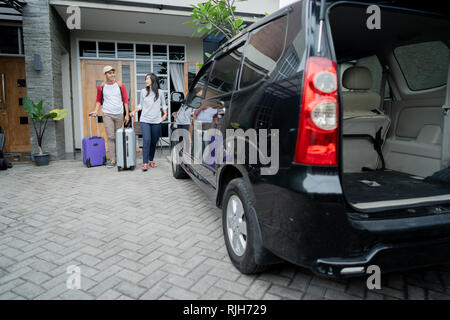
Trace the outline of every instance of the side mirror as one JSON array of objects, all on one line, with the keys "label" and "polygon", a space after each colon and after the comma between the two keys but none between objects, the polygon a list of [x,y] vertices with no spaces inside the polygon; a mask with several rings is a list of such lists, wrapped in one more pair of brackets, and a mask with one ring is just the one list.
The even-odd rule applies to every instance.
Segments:
[{"label": "side mirror", "polygon": [[172,92],[171,95],[171,101],[175,102],[184,103],[184,93],[180,92]]}]

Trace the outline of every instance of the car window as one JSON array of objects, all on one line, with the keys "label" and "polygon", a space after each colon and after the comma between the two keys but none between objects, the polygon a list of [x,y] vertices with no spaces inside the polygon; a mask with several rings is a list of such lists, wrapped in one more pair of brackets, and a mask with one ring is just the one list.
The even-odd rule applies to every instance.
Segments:
[{"label": "car window", "polygon": [[243,42],[239,47],[234,49],[230,52],[221,57],[216,61],[212,71],[205,98],[208,99],[215,96],[224,94],[233,91],[237,75],[240,65],[243,49]]},{"label": "car window", "polygon": [[211,69],[212,64],[209,64],[201,69],[199,72],[198,77],[196,82],[194,82],[193,87],[190,89],[186,104],[191,107],[196,108],[200,107],[200,105],[201,101],[204,96],[204,89],[205,85],[207,82]]},{"label": "car window", "polygon": [[426,42],[397,47],[394,51],[395,56],[400,66],[402,72],[410,89],[414,91],[428,89],[446,85],[449,63],[449,49],[442,41],[433,41],[431,42]]},{"label": "car window", "polygon": [[283,52],[285,43],[286,25],[287,17],[284,16],[253,31],[250,35],[245,51],[245,55],[240,84],[240,88],[243,88],[252,85],[271,73],[274,69]]}]

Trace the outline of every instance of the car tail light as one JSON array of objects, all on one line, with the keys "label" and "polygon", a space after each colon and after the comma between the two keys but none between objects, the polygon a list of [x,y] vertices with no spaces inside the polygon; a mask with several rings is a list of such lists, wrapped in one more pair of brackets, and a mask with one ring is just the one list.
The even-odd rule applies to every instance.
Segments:
[{"label": "car tail light", "polygon": [[338,120],[337,72],[337,70],[335,62],[327,58],[319,57],[310,57],[307,61],[306,66],[301,107],[300,113],[298,134],[294,162],[303,164],[314,165],[337,166]]}]

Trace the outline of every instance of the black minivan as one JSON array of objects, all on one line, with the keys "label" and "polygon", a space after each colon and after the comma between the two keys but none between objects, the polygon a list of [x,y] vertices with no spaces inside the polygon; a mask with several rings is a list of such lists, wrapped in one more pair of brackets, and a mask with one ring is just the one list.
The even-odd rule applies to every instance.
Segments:
[{"label": "black minivan", "polygon": [[[246,274],[260,272],[270,265],[284,261],[307,267],[324,276],[335,277],[365,274],[368,265],[377,265],[384,272],[450,262],[450,126],[449,76],[450,17],[443,14],[444,10],[432,6],[425,10],[408,1],[373,2],[303,0],[294,3],[252,24],[244,31],[221,46],[200,69],[183,103],[187,109],[192,108],[192,121],[181,142],[174,143],[171,151],[173,175],[176,179],[191,177],[223,211],[223,232],[230,259],[237,269]],[[243,156],[237,147],[239,140],[244,147]],[[257,162],[250,154],[256,146]],[[212,156],[215,160],[206,162],[205,154]],[[217,149],[207,148],[214,143]]]}]

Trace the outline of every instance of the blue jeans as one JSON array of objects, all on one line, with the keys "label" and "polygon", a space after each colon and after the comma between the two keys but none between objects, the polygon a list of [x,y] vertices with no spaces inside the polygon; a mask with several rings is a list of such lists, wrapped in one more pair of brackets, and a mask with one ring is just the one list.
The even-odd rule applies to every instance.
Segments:
[{"label": "blue jeans", "polygon": [[141,122],[141,127],[143,139],[143,164],[150,162],[148,161],[153,161],[156,149],[156,146],[161,134],[161,124],[152,124]]}]

